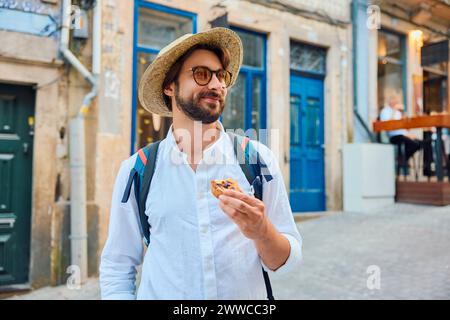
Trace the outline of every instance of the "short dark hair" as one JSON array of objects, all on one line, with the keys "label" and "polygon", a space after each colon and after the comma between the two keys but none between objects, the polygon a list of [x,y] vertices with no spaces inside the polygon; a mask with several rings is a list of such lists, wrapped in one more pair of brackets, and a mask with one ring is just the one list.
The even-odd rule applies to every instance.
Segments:
[{"label": "short dark hair", "polygon": [[207,50],[213,52],[219,59],[222,65],[223,69],[227,69],[229,65],[230,61],[230,55],[228,50],[219,46],[214,45],[210,44],[197,44],[192,47],[183,54],[171,67],[167,73],[162,85],[163,95],[165,102],[168,107],[170,111],[172,111],[171,98],[164,93],[164,89],[168,86],[173,82],[177,82],[181,69],[184,63],[190,56],[194,51],[199,50]]}]

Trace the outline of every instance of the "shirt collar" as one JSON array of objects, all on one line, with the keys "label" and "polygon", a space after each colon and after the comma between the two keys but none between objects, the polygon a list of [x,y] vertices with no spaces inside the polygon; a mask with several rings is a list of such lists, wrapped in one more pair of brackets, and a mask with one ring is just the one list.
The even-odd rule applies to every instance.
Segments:
[{"label": "shirt collar", "polygon": [[[222,123],[218,119],[216,122],[217,127],[220,131],[220,135],[218,139],[211,145],[206,148],[203,152],[204,157],[211,155],[211,153],[219,159],[225,158],[226,163],[230,163],[235,158],[234,153],[232,149],[232,145],[231,141],[226,133]],[[165,156],[169,155],[173,152],[181,153],[185,156],[188,156],[179,150],[173,132],[173,124],[171,124],[165,139],[164,138],[165,143],[164,154]]]}]

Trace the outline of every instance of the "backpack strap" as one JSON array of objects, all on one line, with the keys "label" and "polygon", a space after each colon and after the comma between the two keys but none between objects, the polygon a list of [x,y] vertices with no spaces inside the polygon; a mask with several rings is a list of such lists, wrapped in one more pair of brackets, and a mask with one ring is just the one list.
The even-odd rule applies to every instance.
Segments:
[{"label": "backpack strap", "polygon": [[[143,176],[145,166],[147,162],[148,154],[148,146],[138,150],[136,160],[134,166],[131,170],[130,173],[125,190],[123,194],[121,202],[125,204],[128,200],[131,192],[131,188],[134,181],[135,191],[139,193],[139,188],[136,187],[140,185],[139,176]],[[138,195],[136,192],[136,198]]]},{"label": "backpack strap", "polygon": [[139,211],[144,238],[146,246],[148,246],[150,242],[150,230],[151,226],[149,225],[148,218],[145,213],[145,206],[153,175],[155,170],[157,154],[159,145],[161,141],[156,141],[148,146],[148,160],[146,164],[144,169],[143,180],[141,186],[139,201]]},{"label": "backpack strap", "polygon": [[[232,141],[234,152],[238,160],[238,162],[247,179],[247,180],[252,187],[256,198],[262,201],[263,191],[263,176],[268,181],[274,179],[268,170],[267,165],[257,151],[252,145],[249,138],[238,135],[232,132],[227,132]],[[265,283],[268,300],[275,300],[273,296],[270,280],[267,272],[262,268],[263,277]]]},{"label": "backpack strap", "polygon": [[134,166],[130,172],[128,180],[121,202],[125,204],[128,200],[131,192],[131,188],[134,184],[134,189],[137,203],[144,241],[147,247],[150,240],[150,226],[148,222],[148,218],[145,213],[145,204],[148,193],[155,168],[157,152],[161,141],[157,141],[138,150],[136,160]]},{"label": "backpack strap", "polygon": [[235,154],[238,160],[238,162],[248,181],[253,188],[255,193],[255,197],[262,201],[262,184],[264,179],[268,182],[274,178],[269,171],[266,163],[259,153],[253,146],[248,137],[244,137],[231,132],[227,132],[232,141]]}]

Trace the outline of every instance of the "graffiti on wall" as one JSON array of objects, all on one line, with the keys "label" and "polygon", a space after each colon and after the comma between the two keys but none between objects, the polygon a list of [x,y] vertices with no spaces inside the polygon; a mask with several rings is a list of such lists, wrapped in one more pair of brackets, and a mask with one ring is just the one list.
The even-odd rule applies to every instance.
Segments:
[{"label": "graffiti on wall", "polygon": [[41,0],[0,0],[0,8],[23,11],[31,13],[42,14],[49,14],[54,15],[58,9],[56,5],[51,5],[43,3]]},{"label": "graffiti on wall", "polygon": [[32,34],[40,36],[53,36],[58,29],[59,11],[57,4],[50,5],[44,3],[39,0],[0,0],[0,29],[12,31]]}]

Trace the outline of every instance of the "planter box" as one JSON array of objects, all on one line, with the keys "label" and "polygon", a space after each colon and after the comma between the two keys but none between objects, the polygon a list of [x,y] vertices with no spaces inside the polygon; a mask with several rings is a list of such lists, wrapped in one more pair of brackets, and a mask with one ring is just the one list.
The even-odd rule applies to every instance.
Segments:
[{"label": "planter box", "polygon": [[395,173],[394,146],[389,144],[364,143],[346,144],[343,151],[343,185],[344,211],[351,212],[367,212],[394,203],[395,199]]},{"label": "planter box", "polygon": [[396,194],[396,202],[402,202],[418,204],[425,204],[441,206],[450,205],[450,182],[426,182],[404,181],[397,181],[396,184],[397,193]]}]

